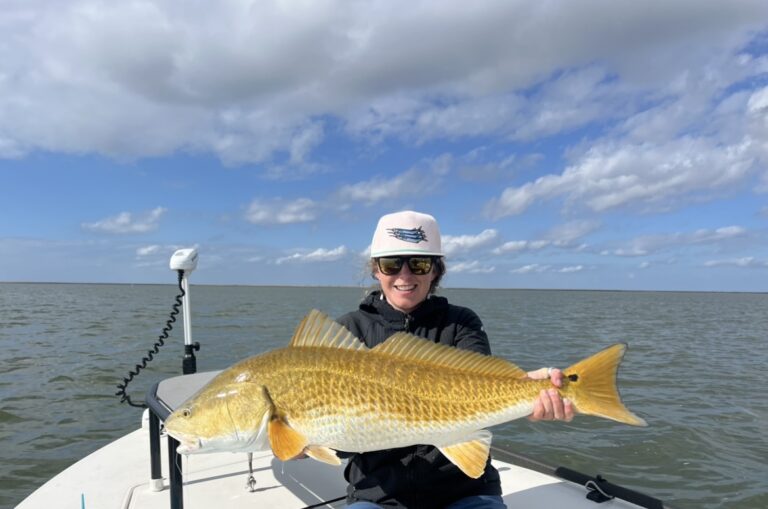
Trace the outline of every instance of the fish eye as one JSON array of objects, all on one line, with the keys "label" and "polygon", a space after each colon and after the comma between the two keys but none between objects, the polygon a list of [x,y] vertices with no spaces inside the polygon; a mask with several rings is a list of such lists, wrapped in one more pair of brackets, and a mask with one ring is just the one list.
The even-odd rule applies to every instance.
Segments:
[{"label": "fish eye", "polygon": [[190,408],[185,408],[181,411],[181,415],[184,417],[190,417],[192,412]]}]

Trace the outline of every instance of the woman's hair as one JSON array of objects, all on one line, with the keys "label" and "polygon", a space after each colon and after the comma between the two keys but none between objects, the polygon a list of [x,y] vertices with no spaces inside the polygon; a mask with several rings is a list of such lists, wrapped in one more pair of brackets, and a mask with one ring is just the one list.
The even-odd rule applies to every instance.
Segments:
[{"label": "woman's hair", "polygon": [[[447,270],[444,259],[441,255],[440,257],[433,257],[434,261],[432,269],[436,276],[432,281],[429,290],[429,294],[435,294],[440,282]],[[370,258],[369,263],[370,274],[375,280],[375,275],[378,271],[378,266],[375,258]]]}]

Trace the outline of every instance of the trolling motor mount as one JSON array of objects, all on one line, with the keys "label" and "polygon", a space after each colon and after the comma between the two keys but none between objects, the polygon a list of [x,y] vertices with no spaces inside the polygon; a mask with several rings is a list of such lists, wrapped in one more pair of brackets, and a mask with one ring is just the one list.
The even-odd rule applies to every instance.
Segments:
[{"label": "trolling motor mount", "polygon": [[196,362],[196,358],[194,352],[200,350],[200,343],[191,341],[191,315],[190,310],[189,287],[187,279],[190,273],[197,268],[198,258],[198,253],[196,249],[192,248],[186,248],[175,251],[171,258],[169,263],[170,269],[178,271],[182,280],[181,284],[184,291],[183,298],[184,303],[183,308],[184,336],[184,353],[182,361],[182,371],[183,375],[196,373],[197,369]]}]

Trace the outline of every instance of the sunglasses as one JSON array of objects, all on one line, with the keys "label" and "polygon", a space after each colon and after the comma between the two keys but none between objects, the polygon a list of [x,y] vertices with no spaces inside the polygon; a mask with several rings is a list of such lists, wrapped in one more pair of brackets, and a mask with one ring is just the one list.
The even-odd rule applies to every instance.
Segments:
[{"label": "sunglasses", "polygon": [[400,256],[396,257],[380,257],[375,259],[380,272],[386,275],[395,275],[399,273],[406,262],[412,274],[417,275],[424,275],[430,273],[434,262],[434,258],[427,256]]}]

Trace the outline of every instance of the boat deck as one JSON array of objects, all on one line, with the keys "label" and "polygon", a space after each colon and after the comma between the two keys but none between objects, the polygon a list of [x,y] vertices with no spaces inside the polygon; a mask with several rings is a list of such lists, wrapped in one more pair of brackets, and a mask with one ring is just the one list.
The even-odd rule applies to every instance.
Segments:
[{"label": "boat deck", "polygon": [[[271,507],[285,509],[299,509],[317,504],[321,507],[343,507],[343,500],[333,504],[321,504],[345,495],[343,468],[324,464],[310,459],[281,462],[269,452],[254,454],[255,492],[247,489],[248,467],[246,454],[224,453],[190,456],[183,459],[184,485],[184,508],[240,509],[247,507]],[[148,431],[145,426],[98,450],[73,465],[43,485],[20,504],[16,509],[38,509],[56,507],[95,509],[169,509],[170,499],[166,480],[163,491],[153,491],[150,485]],[[585,498],[586,488],[516,465],[494,460],[500,472],[505,493],[504,498],[509,507],[543,508],[566,507],[573,509],[613,509],[638,507],[623,501],[615,500],[598,505]],[[163,458],[167,458],[166,440],[162,440]],[[167,467],[163,461],[163,475],[167,480]]]}]

